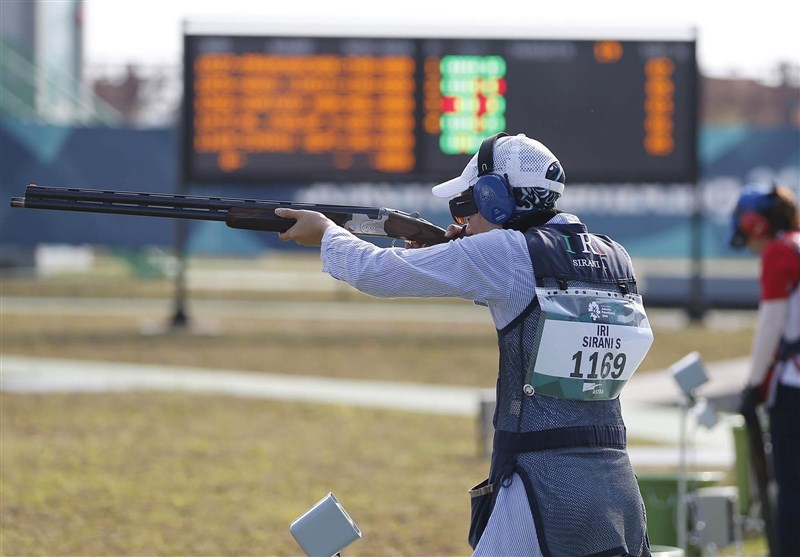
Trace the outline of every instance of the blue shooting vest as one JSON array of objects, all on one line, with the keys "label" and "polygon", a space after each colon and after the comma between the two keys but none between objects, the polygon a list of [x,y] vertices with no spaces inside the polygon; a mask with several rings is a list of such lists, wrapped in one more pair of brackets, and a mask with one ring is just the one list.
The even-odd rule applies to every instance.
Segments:
[{"label": "blue shooting vest", "polygon": [[[516,472],[522,478],[536,525],[539,544],[545,556],[620,555],[649,556],[644,505],[627,453],[625,430],[617,394],[583,397],[579,380],[577,391],[531,385],[532,373],[545,330],[545,315],[538,296],[519,316],[498,332],[500,357],[494,443],[489,481],[492,493],[481,504],[473,499],[473,521],[470,532],[470,544],[475,547],[484,528],[500,486],[508,484]],[[621,246],[606,236],[590,234],[582,223],[531,228],[525,235],[539,289],[564,294],[575,291],[600,293],[615,301],[636,293],[636,282],[629,258]],[[617,341],[591,341],[587,350],[598,353],[593,360],[599,366],[604,345]],[[580,358],[565,354],[571,370]],[[636,328],[649,330],[648,323],[639,321]],[[586,313],[600,317],[603,311],[593,311]],[[587,367],[591,353],[581,363]],[[568,326],[581,326],[574,319]],[[611,374],[613,357],[607,363]]]}]

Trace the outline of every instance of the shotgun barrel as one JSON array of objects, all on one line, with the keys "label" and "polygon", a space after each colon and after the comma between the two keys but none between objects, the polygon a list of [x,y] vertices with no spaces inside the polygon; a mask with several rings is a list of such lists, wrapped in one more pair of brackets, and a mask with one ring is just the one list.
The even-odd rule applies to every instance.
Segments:
[{"label": "shotgun barrel", "polygon": [[443,229],[419,217],[418,213],[408,213],[390,208],[292,202],[271,200],[248,199],[77,188],[45,186],[29,184],[26,188],[24,197],[13,197],[10,205],[15,208],[23,208],[176,218],[201,220],[222,221],[233,228],[267,231],[282,232],[294,225],[294,220],[281,218],[273,214],[276,208],[283,207],[316,211],[324,214],[334,222],[355,234],[363,236],[390,237],[431,245],[446,242]]}]

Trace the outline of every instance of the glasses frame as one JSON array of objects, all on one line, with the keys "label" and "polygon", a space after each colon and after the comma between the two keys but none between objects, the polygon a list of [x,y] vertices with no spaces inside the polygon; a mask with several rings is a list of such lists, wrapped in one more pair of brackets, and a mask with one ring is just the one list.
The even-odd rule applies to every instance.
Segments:
[{"label": "glasses frame", "polygon": [[471,185],[470,188],[463,192],[458,196],[449,201],[449,205],[452,218],[458,224],[463,225],[467,223],[467,218],[477,213],[478,212],[473,193],[473,188]]}]

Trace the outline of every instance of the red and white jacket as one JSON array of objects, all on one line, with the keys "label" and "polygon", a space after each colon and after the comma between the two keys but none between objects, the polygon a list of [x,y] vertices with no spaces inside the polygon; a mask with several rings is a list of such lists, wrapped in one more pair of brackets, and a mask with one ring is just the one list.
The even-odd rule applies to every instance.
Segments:
[{"label": "red and white jacket", "polygon": [[800,388],[800,229],[780,233],[768,243],[761,255],[759,317],[753,348],[750,384],[758,384],[762,383],[774,361],[778,360],[774,370],[772,386],[777,382],[791,387]]}]

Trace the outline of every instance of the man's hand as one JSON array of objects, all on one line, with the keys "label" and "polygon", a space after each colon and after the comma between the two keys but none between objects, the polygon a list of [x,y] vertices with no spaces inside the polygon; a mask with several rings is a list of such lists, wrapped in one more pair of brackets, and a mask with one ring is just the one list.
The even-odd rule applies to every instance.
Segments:
[{"label": "man's hand", "polygon": [[294,241],[303,246],[319,247],[323,236],[326,229],[331,226],[336,226],[336,224],[321,213],[307,210],[299,210],[284,208],[277,208],[274,213],[281,218],[294,219],[298,222],[286,231],[279,234],[279,239],[283,241]]},{"label": "man's hand", "polygon": [[449,224],[445,232],[445,237],[449,239],[454,239],[461,238],[465,236],[467,231],[467,225]]},{"label": "man's hand", "polygon": [[761,399],[761,390],[760,386],[750,385],[743,390],[740,402],[739,410],[742,415],[754,412],[758,405],[763,402]]},{"label": "man's hand", "polygon": [[[445,232],[445,238],[451,240],[463,237],[466,235],[466,226],[462,226],[455,224],[450,224]],[[408,249],[414,249],[423,247],[427,247],[426,246],[416,241],[406,241],[404,247]]]}]

